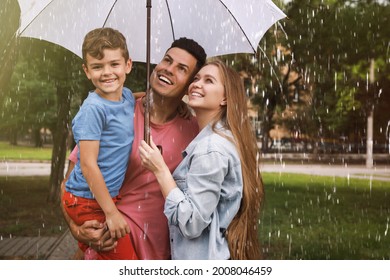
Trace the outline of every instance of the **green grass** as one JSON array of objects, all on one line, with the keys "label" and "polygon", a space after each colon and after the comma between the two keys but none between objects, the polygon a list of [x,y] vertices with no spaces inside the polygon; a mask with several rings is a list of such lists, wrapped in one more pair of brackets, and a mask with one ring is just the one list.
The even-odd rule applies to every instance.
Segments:
[{"label": "green grass", "polygon": [[61,211],[58,203],[54,204],[49,204],[46,200],[48,193],[49,177],[0,177],[0,239],[5,238],[21,236],[58,236],[68,227],[63,219]]},{"label": "green grass", "polygon": [[9,143],[0,141],[0,160],[35,160],[42,161],[51,160],[52,152],[52,147],[37,148],[23,145],[17,146],[10,145]]},{"label": "green grass", "polygon": [[288,174],[264,173],[266,199],[260,222],[260,235],[263,245],[264,254],[267,259],[304,259],[327,260],[347,259],[351,260],[360,259],[369,260],[390,259],[390,183],[386,182],[355,179],[339,178],[304,175]]}]

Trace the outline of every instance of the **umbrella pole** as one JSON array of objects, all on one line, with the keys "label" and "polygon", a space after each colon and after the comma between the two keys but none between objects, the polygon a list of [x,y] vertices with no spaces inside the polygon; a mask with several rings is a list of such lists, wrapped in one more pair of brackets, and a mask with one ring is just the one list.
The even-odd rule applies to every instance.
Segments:
[{"label": "umbrella pole", "polygon": [[146,6],[147,10],[147,21],[146,44],[146,77],[146,90],[144,114],[144,139],[147,144],[150,144],[150,93],[150,80],[149,82],[150,76],[150,50],[151,28],[151,6],[152,8],[151,0],[147,0]]}]

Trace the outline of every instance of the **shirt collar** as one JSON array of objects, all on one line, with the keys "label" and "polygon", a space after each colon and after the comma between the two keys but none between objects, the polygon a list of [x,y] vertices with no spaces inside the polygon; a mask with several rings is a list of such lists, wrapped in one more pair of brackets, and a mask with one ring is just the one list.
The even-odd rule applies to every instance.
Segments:
[{"label": "shirt collar", "polygon": [[[212,128],[210,123],[207,126],[203,128],[182,153],[182,157],[184,158],[189,154],[191,154],[199,142],[203,139],[215,133]],[[216,130],[223,129],[222,126],[223,125],[219,122],[215,125]]]}]

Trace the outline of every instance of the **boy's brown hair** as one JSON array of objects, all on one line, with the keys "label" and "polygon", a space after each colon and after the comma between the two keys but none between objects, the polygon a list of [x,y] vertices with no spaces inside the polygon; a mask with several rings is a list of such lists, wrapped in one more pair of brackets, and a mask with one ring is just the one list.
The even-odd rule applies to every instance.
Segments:
[{"label": "boy's brown hair", "polygon": [[86,58],[87,54],[93,57],[101,60],[104,56],[103,50],[107,49],[118,49],[118,48],[122,50],[122,54],[126,62],[129,58],[129,52],[127,46],[126,39],[122,33],[117,30],[110,28],[97,28],[87,33],[84,39],[82,47],[82,52],[84,63],[86,63]]}]

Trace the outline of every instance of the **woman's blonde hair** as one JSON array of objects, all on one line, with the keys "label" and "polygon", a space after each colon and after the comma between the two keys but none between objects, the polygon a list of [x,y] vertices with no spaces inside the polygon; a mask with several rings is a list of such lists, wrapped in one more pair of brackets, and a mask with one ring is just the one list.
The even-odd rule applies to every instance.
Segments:
[{"label": "woman's blonde hair", "polygon": [[218,116],[212,125],[213,129],[216,133],[215,126],[217,122],[221,122],[223,126],[231,131],[234,139],[230,139],[236,146],[240,157],[242,170],[243,182],[243,196],[239,210],[227,230],[227,237],[231,258],[240,260],[249,259],[262,259],[258,229],[260,211],[264,197],[264,189],[259,167],[259,156],[256,138],[249,119],[247,107],[247,98],[241,77],[237,72],[219,60],[210,60],[205,65],[213,65],[217,67],[221,76],[225,90],[226,106],[223,106]]}]

